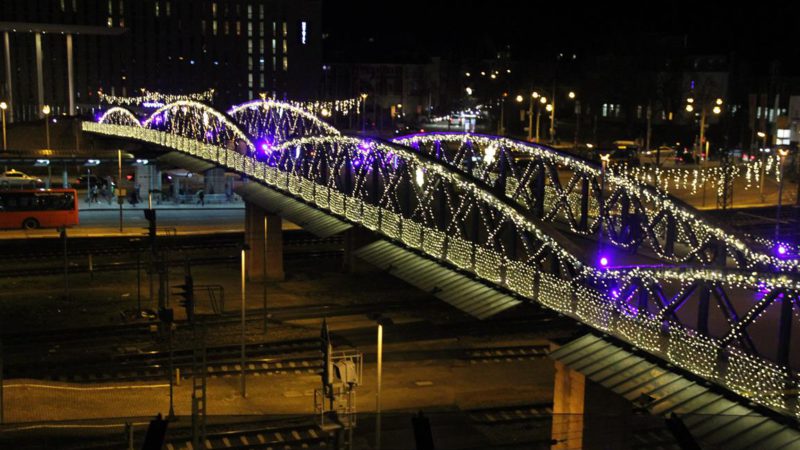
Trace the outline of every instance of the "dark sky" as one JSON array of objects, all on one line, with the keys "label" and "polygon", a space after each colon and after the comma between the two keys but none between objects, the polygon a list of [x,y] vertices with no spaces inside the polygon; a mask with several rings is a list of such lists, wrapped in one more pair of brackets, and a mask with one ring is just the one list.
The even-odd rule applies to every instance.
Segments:
[{"label": "dark sky", "polygon": [[596,2],[586,6],[576,1],[555,1],[551,2],[490,0],[484,2],[400,1],[323,0],[323,27],[329,35],[326,45],[329,57],[360,53],[389,53],[434,55],[482,53],[510,44],[514,58],[547,58],[555,52],[598,53],[645,45],[666,34],[687,44],[695,53],[736,53],[758,59],[781,59],[785,64],[797,66],[800,58],[800,9],[795,2],[787,1],[780,5],[767,2],[721,2],[712,5],[695,3],[639,1],[635,4],[612,5]]}]

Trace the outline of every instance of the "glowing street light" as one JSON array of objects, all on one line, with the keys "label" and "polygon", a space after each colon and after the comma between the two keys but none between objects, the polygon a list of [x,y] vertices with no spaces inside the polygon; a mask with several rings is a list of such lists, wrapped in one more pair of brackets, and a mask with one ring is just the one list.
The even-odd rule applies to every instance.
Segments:
[{"label": "glowing street light", "polygon": [[693,112],[694,110],[694,108],[692,104],[687,104],[685,108],[687,112]]},{"label": "glowing street light", "polygon": [[466,90],[467,95],[470,96],[473,94],[473,89],[471,87],[467,87]]},{"label": "glowing street light", "polygon": [[568,93],[568,97],[571,99],[575,99],[576,95],[573,91],[571,91]]},{"label": "glowing street light", "polygon": [[6,111],[8,107],[7,103],[3,101],[4,102],[0,102],[0,109],[2,112],[2,130],[3,146],[3,150],[7,152],[7,145],[6,122]]},{"label": "glowing street light", "polygon": [[49,105],[44,105],[42,108],[42,113],[43,113],[45,117],[46,139],[46,149],[50,149],[50,144],[49,121],[49,116],[51,112],[51,109]]},{"label": "glowing street light", "polygon": [[523,99],[524,99],[522,95],[517,95],[515,99],[518,103],[522,103]]}]

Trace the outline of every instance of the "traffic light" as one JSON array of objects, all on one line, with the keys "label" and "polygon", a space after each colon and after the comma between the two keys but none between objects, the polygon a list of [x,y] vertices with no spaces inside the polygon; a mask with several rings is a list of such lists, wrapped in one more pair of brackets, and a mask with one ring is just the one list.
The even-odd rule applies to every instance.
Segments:
[{"label": "traffic light", "polygon": [[148,223],[148,233],[150,238],[153,239],[156,237],[156,210],[152,209],[144,209],[144,215]]},{"label": "traffic light", "polygon": [[176,286],[181,290],[177,294],[177,295],[184,298],[180,301],[180,305],[185,308],[187,320],[192,324],[194,320],[194,301],[193,278],[191,275],[185,275],[184,279],[185,281],[183,285]]}]

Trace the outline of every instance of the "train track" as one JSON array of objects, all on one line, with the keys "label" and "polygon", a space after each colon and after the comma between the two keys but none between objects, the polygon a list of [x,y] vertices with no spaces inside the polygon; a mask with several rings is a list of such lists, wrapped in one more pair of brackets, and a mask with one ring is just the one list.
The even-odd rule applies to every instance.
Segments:
[{"label": "train track", "polygon": [[[171,351],[155,351],[138,354],[121,355],[113,358],[89,359],[55,364],[48,362],[11,366],[7,368],[7,378],[28,378],[79,383],[144,381],[166,379],[170,366],[179,371],[181,377],[187,378],[193,376],[193,349],[178,349]],[[245,347],[247,357],[244,370],[247,374],[262,375],[321,373],[323,363],[319,339],[301,339],[292,341],[250,344]],[[545,357],[547,353],[546,346],[522,346],[410,351],[385,354],[385,360],[425,360],[450,359],[467,361],[472,364],[483,363],[500,363]],[[207,347],[206,362],[206,375],[212,378],[239,375],[242,371],[240,345]]]},{"label": "train track", "polygon": [[467,415],[471,422],[482,425],[494,425],[533,421],[551,420],[553,412],[551,403],[537,403],[533,404],[514,405],[471,409],[466,411]]},{"label": "train track", "polygon": [[[236,429],[229,429],[208,433],[204,441],[204,449],[268,449],[281,450],[327,448],[332,436],[327,432],[321,429],[315,422],[303,420],[280,425],[262,426],[240,426]],[[168,439],[164,447],[167,450],[183,450],[192,448],[191,441],[188,437],[181,436]]]}]

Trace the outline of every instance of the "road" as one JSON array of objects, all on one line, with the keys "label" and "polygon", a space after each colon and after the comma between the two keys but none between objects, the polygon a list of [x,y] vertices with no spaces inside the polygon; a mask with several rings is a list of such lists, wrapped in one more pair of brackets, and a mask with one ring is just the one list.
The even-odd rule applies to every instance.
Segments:
[{"label": "road", "polygon": [[[213,232],[242,232],[244,228],[244,209],[242,203],[234,206],[187,207],[182,205],[177,207],[166,206],[157,208],[158,228],[174,229],[180,234],[187,234]],[[123,211],[123,232],[119,233],[119,210],[111,208],[105,205],[89,207],[81,205],[79,220],[79,225],[68,229],[68,236],[75,237],[130,236],[140,236],[145,233],[148,224],[144,217],[143,208],[134,208],[126,205]],[[49,238],[57,237],[58,233],[55,229],[17,230],[0,230],[0,239]],[[284,229],[299,229],[295,224],[284,221]]]}]

